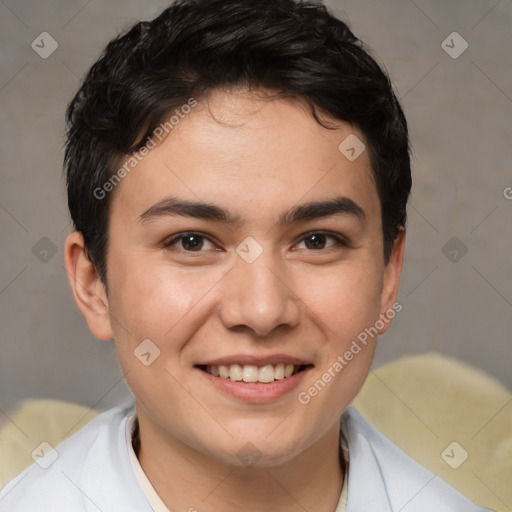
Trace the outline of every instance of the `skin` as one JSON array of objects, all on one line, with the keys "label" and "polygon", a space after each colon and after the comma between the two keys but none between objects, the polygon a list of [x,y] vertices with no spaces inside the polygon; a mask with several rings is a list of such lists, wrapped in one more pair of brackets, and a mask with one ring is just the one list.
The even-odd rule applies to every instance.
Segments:
[{"label": "skin", "polygon": [[[397,237],[389,262],[384,263],[380,203],[366,151],[350,162],[337,148],[350,133],[365,141],[360,131],[338,120],[335,131],[321,127],[302,104],[295,100],[268,100],[244,90],[215,91],[188,114],[163,142],[146,156],[117,187],[111,203],[107,263],[108,294],[85,254],[81,233],[69,234],[64,259],[76,301],[94,336],[104,340],[114,339],[122,369],[135,396],[141,438],[140,463],[165,505],[179,511],[194,507],[202,512],[239,510],[240,503],[250,503],[251,511],[335,510],[344,478],[338,457],[339,417],[360,389],[371,367],[376,339],[371,340],[306,406],[297,401],[298,392],[307,390],[347,350],[360,332],[371,326],[396,303],[404,246],[404,232]],[[195,365],[206,360],[238,354],[264,356],[277,353],[298,357],[312,364],[297,388],[275,401],[248,402],[228,395],[216,389]],[[177,215],[157,215],[141,221],[140,216],[168,196],[182,200],[214,204],[239,217],[235,223]],[[364,211],[364,219],[349,212],[285,224],[277,222],[286,212],[306,203],[326,201],[341,197],[350,199]],[[148,337],[160,349],[160,356],[149,366],[140,363],[133,350]],[[235,252],[247,236],[255,239],[264,252],[250,264]],[[177,234],[192,231],[206,235],[198,252],[179,242],[165,247]],[[258,462],[249,467],[237,454],[249,441],[259,455]],[[327,238],[317,237],[318,249],[306,235],[311,232],[329,232]],[[340,245],[330,235],[342,237],[348,245]]]}]

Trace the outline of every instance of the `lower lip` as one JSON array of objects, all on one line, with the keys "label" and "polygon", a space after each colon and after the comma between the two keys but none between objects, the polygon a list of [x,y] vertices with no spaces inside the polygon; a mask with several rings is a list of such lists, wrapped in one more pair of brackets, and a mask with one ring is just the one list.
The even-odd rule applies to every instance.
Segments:
[{"label": "lower lip", "polygon": [[292,376],[269,383],[246,383],[243,381],[234,381],[224,378],[216,377],[202,370],[198,370],[208,381],[213,386],[221,391],[238,399],[253,403],[265,403],[277,400],[289,394],[298,387],[305,375],[309,371],[309,367]]}]

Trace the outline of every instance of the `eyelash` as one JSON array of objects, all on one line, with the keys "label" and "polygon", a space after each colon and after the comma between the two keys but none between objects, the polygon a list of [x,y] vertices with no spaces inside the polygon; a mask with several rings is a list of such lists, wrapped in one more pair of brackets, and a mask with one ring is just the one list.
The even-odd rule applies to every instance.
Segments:
[{"label": "eyelash", "polygon": [[[341,235],[323,231],[312,231],[303,235],[295,245],[304,241],[308,238],[315,235],[322,235],[335,241],[335,244],[326,248],[317,250],[311,249],[308,251],[313,252],[322,252],[332,248],[333,246],[346,247],[344,248],[351,247],[347,239]],[[213,244],[215,243],[205,234],[198,232],[183,232],[174,237],[163,244],[163,248],[167,249],[178,244],[182,240],[189,236],[195,236],[203,238]],[[191,251],[181,248],[184,252],[191,253],[195,253],[206,252],[204,251]]]}]

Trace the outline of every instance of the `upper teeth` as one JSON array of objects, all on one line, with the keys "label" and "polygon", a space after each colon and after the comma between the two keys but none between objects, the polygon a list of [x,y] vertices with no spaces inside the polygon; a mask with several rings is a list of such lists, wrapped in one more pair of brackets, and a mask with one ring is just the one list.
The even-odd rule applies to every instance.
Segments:
[{"label": "upper teeth", "polygon": [[214,365],[206,367],[206,371],[214,376],[229,379],[233,381],[242,381],[250,383],[253,382],[269,383],[275,380],[280,380],[292,376],[295,370],[299,370],[299,366],[295,366],[291,364],[281,364],[273,365],[269,364],[261,367],[254,365],[247,365],[233,364],[231,365]]}]

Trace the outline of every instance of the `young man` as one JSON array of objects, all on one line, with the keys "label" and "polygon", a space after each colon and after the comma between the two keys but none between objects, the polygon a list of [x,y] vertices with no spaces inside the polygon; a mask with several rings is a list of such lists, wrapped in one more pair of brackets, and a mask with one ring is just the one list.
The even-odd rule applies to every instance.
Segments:
[{"label": "young man", "polygon": [[404,247],[406,204],[411,185],[408,134],[404,117],[387,77],[345,24],[331,16],[321,4],[288,0],[180,0],[153,21],[140,23],[110,43],[101,59],[93,66],[68,110],[69,129],[66,160],[69,206],[76,230],[67,239],[64,260],[77,304],[96,338],[115,341],[122,369],[135,398],[134,409],[106,411],[57,448],[58,457],[46,470],[34,464],[0,493],[1,512],[158,511],[313,511],[318,512],[419,511],[482,511],[379,435],[350,405],[369,373],[378,334],[385,332],[401,307],[397,299]]}]

